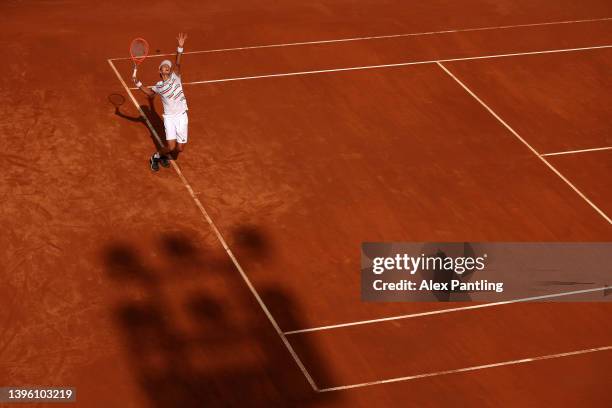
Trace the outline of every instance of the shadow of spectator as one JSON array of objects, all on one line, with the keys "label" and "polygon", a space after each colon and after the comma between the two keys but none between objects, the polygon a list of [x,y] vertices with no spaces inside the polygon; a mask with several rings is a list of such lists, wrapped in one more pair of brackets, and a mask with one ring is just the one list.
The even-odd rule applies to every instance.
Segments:
[{"label": "shadow of spectator", "polygon": [[264,229],[259,226],[252,224],[243,224],[231,230],[231,244],[239,253],[241,260],[246,260],[249,262],[262,262],[270,259],[273,254],[273,249],[267,236],[268,236]]},{"label": "shadow of spectator", "polygon": [[[256,300],[222,248],[205,248],[189,239],[189,232],[174,232],[155,239],[162,256],[145,261],[138,253],[136,246],[116,241],[103,249],[102,256],[109,277],[116,282],[122,297],[114,312],[114,316],[123,336],[128,358],[138,381],[154,407],[306,407],[338,396],[334,393],[317,393],[312,389]],[[278,307],[291,311],[291,327],[304,327],[299,320],[300,312],[289,294],[275,286],[267,285],[258,288],[259,293]],[[304,339],[300,339],[300,355],[306,358],[308,369],[315,379],[322,378],[329,385],[330,377],[314,347]]]}]

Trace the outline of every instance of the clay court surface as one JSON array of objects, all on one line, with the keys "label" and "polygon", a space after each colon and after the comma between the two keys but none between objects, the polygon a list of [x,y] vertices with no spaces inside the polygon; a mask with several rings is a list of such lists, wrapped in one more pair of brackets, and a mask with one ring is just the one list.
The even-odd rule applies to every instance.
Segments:
[{"label": "clay court surface", "polygon": [[[76,386],[78,407],[399,407],[481,406],[486,407],[582,407],[611,405],[612,328],[610,303],[522,303],[437,314],[427,312],[466,306],[458,303],[365,303],[360,301],[359,250],[361,241],[612,241],[612,4],[608,1],[378,1],[122,2],[5,0],[0,7],[3,59],[1,122],[4,163],[1,180],[0,386]],[[182,76],[189,106],[190,144],[172,167],[153,174],[147,165],[162,129],[160,100],[152,106],[132,85],[128,47],[132,37],[145,36],[153,54],[173,54],[178,31],[187,32]],[[153,84],[162,55],[149,57],[141,66],[142,82]],[[117,113],[107,97],[119,93],[126,100]]]}]

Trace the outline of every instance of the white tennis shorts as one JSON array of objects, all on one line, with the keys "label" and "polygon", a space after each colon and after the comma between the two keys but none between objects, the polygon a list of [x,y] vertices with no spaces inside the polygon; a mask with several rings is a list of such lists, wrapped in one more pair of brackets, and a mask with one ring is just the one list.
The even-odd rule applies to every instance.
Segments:
[{"label": "white tennis shorts", "polygon": [[176,115],[164,115],[164,123],[166,136],[166,140],[175,140],[179,143],[187,143],[188,139],[188,119],[187,110],[184,113]]}]

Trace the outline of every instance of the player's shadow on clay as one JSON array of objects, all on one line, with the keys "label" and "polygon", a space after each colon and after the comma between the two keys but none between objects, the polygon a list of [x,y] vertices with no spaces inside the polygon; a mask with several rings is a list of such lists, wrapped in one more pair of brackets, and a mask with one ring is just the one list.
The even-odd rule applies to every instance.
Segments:
[{"label": "player's shadow on clay", "polygon": [[[153,248],[144,249],[143,253],[156,253],[155,257],[143,258],[135,247],[123,242],[114,242],[104,249],[103,258],[109,277],[115,282],[122,299],[114,309],[114,317],[122,335],[129,361],[137,380],[155,407],[308,407],[337,398],[336,393],[318,393],[313,390],[222,247],[218,244],[213,248],[200,245],[190,239],[190,232],[175,232],[160,235]],[[257,227],[247,226],[236,229],[232,242],[243,255],[242,267],[247,270],[250,262],[270,258],[274,254],[264,235],[258,234]],[[296,303],[287,292],[274,285],[264,284],[257,287],[258,293],[275,311],[282,310],[282,325],[293,328],[305,327]],[[325,367],[325,362],[305,335],[289,340],[299,344],[298,353],[321,386],[334,383]]]},{"label": "player's shadow on clay", "polygon": [[[164,144],[166,139],[164,123],[162,118],[156,109],[153,98],[147,98],[148,103],[140,105],[140,109],[142,110],[160,139]],[[159,150],[166,145],[160,145],[153,132],[142,116],[131,116],[124,114],[121,110],[119,105],[115,104],[115,115],[132,122],[142,123],[146,128],[149,133],[149,136],[152,142],[155,146],[155,150]],[[173,153],[173,159],[178,159],[178,152]]]}]

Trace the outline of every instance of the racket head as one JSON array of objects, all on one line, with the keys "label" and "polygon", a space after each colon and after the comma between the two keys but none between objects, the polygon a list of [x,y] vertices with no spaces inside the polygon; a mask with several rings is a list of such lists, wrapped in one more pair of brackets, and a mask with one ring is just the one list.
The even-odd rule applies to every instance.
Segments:
[{"label": "racket head", "polygon": [[125,101],[125,97],[119,94],[117,94],[113,93],[115,94],[110,94],[108,97],[109,102],[115,107],[117,108],[122,105],[123,105]]},{"label": "racket head", "polygon": [[147,56],[149,51],[149,46],[148,42],[144,39],[139,37],[132,40],[130,47],[130,56],[136,66],[142,63]]}]

